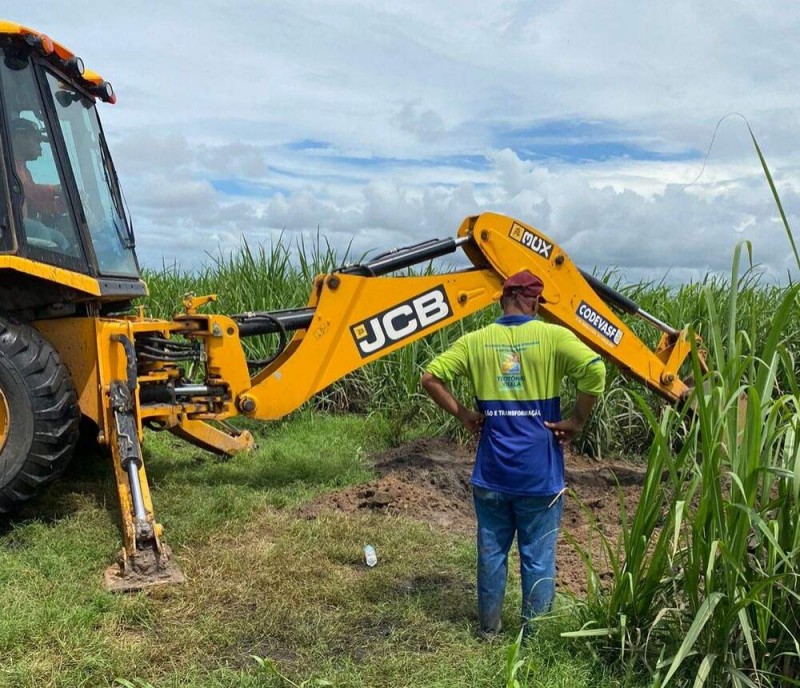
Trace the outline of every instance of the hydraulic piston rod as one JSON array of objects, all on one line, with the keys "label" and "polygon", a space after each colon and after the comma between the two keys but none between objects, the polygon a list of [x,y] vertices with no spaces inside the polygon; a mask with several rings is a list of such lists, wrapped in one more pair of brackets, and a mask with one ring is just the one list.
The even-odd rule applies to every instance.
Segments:
[{"label": "hydraulic piston rod", "polygon": [[[352,274],[371,277],[384,275],[454,252],[462,245],[470,241],[470,237],[435,239],[410,246],[392,250],[378,256],[368,263],[344,266],[334,271],[343,274]],[[315,308],[300,308],[268,312],[252,312],[231,316],[238,324],[240,337],[279,333],[308,328],[314,316]]]},{"label": "hydraulic piston rod", "polygon": [[378,256],[368,263],[348,266],[344,266],[335,272],[346,274],[353,274],[367,276],[378,276],[387,274],[410,266],[455,252],[460,245],[471,241],[471,237],[466,236],[461,238],[434,239],[410,246],[392,250]]},{"label": "hydraulic piston rod", "polygon": [[608,303],[617,307],[624,312],[631,315],[635,315],[649,322],[662,331],[671,336],[676,336],[680,333],[670,326],[646,311],[640,308],[634,301],[610,287],[585,271],[580,270],[581,274],[600,297]]},{"label": "hydraulic piston rod", "polygon": [[131,495],[134,511],[134,516],[137,523],[147,523],[147,514],[143,498],[138,472],[139,466],[132,460],[127,463],[126,468],[128,472]]}]

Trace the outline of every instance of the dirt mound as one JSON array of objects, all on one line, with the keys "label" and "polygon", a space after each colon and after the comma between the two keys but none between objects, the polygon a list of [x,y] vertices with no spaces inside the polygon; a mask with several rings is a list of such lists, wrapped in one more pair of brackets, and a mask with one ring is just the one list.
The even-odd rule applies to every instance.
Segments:
[{"label": "dirt mound", "polygon": [[[372,463],[379,477],[371,482],[326,495],[302,508],[301,513],[310,519],[326,510],[337,510],[349,513],[368,511],[405,516],[425,521],[435,527],[465,533],[474,533],[475,521],[470,484],[474,453],[461,446],[441,440],[419,440],[371,457]],[[578,455],[568,454],[565,459],[566,480],[570,493],[565,500],[562,533],[558,547],[558,582],[560,587],[581,594],[585,592],[586,567],[568,539],[573,538],[581,548],[592,553],[595,565],[605,576],[609,575],[599,537],[592,533],[590,522],[595,521],[614,544],[621,532],[619,490],[623,492],[626,510],[631,513],[638,503],[645,468],[618,462],[600,462]]]}]

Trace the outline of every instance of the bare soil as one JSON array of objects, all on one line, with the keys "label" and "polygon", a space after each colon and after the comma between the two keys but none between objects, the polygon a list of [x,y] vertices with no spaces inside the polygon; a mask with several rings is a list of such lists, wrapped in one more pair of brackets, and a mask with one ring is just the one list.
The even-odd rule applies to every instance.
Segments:
[{"label": "bare soil", "polygon": [[[371,482],[326,495],[302,508],[303,515],[312,518],[325,510],[338,510],[346,513],[371,512],[400,515],[426,522],[432,527],[462,534],[475,533],[475,519],[470,484],[474,453],[465,447],[441,440],[419,440],[370,457],[379,477]],[[559,588],[580,595],[586,592],[586,567],[571,539],[582,549],[592,553],[595,568],[601,572],[601,579],[611,576],[600,539],[590,525],[595,522],[615,546],[621,531],[620,490],[623,496],[626,510],[631,515],[638,503],[645,472],[644,467],[617,461],[600,461],[567,452],[565,466],[568,494],[565,499],[564,512],[557,554]]]}]

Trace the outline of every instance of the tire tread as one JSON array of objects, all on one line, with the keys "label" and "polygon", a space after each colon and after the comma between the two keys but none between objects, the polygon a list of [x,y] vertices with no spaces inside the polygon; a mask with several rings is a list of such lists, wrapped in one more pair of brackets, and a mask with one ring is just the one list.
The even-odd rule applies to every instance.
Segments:
[{"label": "tire tread", "polygon": [[0,349],[14,363],[25,382],[33,410],[34,430],[30,451],[23,464],[15,475],[6,476],[0,484],[0,513],[11,512],[40,493],[43,488],[58,477],[66,470],[78,440],[80,415],[77,393],[68,369],[62,362],[55,348],[33,327],[0,317]]}]

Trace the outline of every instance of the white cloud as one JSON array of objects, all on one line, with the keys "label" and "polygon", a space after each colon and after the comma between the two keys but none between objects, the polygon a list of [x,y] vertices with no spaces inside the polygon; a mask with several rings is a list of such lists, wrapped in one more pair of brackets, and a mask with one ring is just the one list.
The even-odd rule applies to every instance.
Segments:
[{"label": "white cloud", "polygon": [[431,109],[422,110],[418,103],[404,103],[397,114],[390,120],[401,129],[413,135],[422,143],[431,143],[441,139],[444,133],[445,125],[443,120],[436,112]]}]

